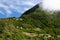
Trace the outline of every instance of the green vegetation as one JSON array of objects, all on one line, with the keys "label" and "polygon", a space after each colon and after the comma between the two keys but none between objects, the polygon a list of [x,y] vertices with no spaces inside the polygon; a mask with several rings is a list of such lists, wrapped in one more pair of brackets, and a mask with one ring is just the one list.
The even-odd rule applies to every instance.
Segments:
[{"label": "green vegetation", "polygon": [[30,11],[29,13],[29,10],[27,14],[26,11],[20,18],[16,18],[14,17],[10,18],[6,18],[0,19],[0,40],[60,40],[60,15],[59,17],[60,13],[60,12],[59,12],[52,14],[45,12],[39,10],[39,8],[35,8],[37,9],[34,9],[34,11]]}]

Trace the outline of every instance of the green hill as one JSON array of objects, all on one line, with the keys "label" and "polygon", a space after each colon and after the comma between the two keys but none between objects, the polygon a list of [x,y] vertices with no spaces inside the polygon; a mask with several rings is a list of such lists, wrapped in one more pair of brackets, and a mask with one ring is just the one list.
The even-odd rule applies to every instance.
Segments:
[{"label": "green hill", "polygon": [[6,18],[0,19],[0,40],[60,40],[60,15],[59,17],[60,13],[59,15],[60,12],[59,12],[52,14],[42,11],[38,8],[38,5],[36,5],[36,6],[27,11],[19,18],[12,17],[10,18]]}]

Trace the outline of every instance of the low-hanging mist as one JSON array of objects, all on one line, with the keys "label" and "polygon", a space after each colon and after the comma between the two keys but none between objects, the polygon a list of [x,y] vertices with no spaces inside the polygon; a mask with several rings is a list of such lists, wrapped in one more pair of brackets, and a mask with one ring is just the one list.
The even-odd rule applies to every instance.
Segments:
[{"label": "low-hanging mist", "polygon": [[49,11],[60,11],[60,0],[42,0],[40,4],[39,5],[42,9],[42,10],[46,11],[44,10]]}]

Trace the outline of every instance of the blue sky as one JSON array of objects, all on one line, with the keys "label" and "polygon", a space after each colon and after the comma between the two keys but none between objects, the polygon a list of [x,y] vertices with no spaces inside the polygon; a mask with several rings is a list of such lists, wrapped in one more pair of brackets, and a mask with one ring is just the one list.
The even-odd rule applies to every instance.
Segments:
[{"label": "blue sky", "polygon": [[20,17],[23,13],[24,12],[34,6],[40,2],[40,0],[0,0],[0,18],[4,18],[11,17]]}]

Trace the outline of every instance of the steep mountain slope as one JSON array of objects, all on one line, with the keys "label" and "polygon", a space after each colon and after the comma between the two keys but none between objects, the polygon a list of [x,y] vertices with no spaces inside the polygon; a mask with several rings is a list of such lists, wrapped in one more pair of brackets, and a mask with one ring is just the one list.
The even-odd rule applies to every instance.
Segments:
[{"label": "steep mountain slope", "polygon": [[59,13],[60,13],[59,11],[56,15],[56,13],[52,14],[42,11],[38,8],[38,5],[36,5],[36,6],[25,12],[20,18],[16,18],[14,17],[8,18],[0,19],[0,40],[60,40],[60,18]]}]

